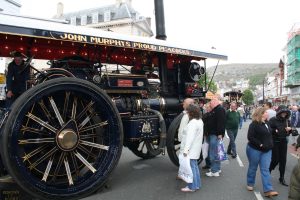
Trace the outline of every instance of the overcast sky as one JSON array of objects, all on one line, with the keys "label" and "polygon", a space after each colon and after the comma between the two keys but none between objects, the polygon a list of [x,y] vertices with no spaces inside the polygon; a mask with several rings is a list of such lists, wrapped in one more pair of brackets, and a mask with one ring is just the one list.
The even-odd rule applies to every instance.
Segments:
[{"label": "overcast sky", "polygon": [[[278,63],[280,58],[286,53],[283,50],[287,42],[287,36],[294,23],[300,22],[300,0],[164,0],[166,28],[167,40],[183,43],[201,50],[215,47],[217,52],[224,52],[229,58],[227,62],[222,62],[222,64],[233,63]],[[56,4],[61,1],[64,5],[64,12],[70,12],[88,8],[99,7],[115,3],[115,0],[86,0],[82,1],[68,0],[21,0],[22,7],[21,14],[46,18],[50,18],[54,16],[56,12]],[[152,17],[152,22],[154,25],[155,21],[153,14],[154,0],[132,0],[133,7],[143,15]]]}]

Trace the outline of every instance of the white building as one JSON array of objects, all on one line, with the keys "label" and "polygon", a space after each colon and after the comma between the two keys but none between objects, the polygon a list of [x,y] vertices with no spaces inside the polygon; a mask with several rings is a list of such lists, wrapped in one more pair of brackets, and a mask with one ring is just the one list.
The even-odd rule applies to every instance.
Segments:
[{"label": "white building", "polygon": [[14,14],[18,14],[20,13],[21,5],[20,0],[0,0],[0,12],[5,13]]},{"label": "white building", "polygon": [[83,26],[109,31],[117,32],[122,34],[135,35],[139,36],[150,37],[154,35],[151,29],[151,18],[147,18],[139,14],[140,13],[133,9],[132,5],[131,0],[127,0],[124,2],[121,0],[116,0],[115,4],[107,6],[97,8],[93,8],[70,13],[63,13],[63,4],[61,3],[58,4],[57,13],[55,16],[55,18],[67,20],[71,25],[79,26]]}]

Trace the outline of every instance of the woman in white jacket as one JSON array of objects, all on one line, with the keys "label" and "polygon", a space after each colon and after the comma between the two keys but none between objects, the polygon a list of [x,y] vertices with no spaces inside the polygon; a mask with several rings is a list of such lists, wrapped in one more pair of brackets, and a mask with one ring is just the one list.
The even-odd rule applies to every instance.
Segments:
[{"label": "woman in white jacket", "polygon": [[201,188],[201,184],[200,171],[198,165],[198,160],[200,156],[202,144],[203,136],[203,123],[201,119],[200,107],[199,106],[194,104],[190,104],[187,108],[186,110],[188,114],[189,118],[189,122],[183,131],[182,140],[180,150],[184,157],[189,156],[190,160],[190,163],[193,174],[193,182],[188,184],[185,188],[181,188],[182,193],[183,192],[193,192]]}]

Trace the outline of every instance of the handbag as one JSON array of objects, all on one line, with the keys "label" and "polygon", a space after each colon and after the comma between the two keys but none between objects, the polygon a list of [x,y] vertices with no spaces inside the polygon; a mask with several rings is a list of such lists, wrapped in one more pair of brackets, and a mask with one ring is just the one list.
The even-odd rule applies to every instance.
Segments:
[{"label": "handbag", "polygon": [[193,174],[190,163],[190,159],[189,156],[184,157],[182,153],[180,153],[179,156],[179,166],[178,177],[179,177],[184,181],[187,183],[192,183],[193,181]]},{"label": "handbag", "polygon": [[297,129],[293,128],[291,131],[291,135],[294,136],[298,136],[299,134]]},{"label": "handbag", "polygon": [[[291,135],[294,136],[298,136],[299,134],[297,129],[293,127],[292,126]],[[287,124],[287,128],[288,126],[288,120],[286,122]]]},{"label": "handbag", "polygon": [[226,154],[224,145],[223,140],[219,140],[218,143],[216,150],[216,154],[215,161],[223,161],[228,160],[227,154]]}]

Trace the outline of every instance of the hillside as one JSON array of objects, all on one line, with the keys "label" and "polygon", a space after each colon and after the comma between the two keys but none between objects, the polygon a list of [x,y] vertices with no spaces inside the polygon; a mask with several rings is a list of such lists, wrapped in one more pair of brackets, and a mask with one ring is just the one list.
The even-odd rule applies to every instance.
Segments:
[{"label": "hillside", "polygon": [[[233,64],[219,65],[217,69],[215,74],[214,81],[218,82],[219,81],[224,81],[232,79],[232,80],[247,79],[258,79],[258,82],[262,82],[261,81],[265,75],[269,72],[271,72],[278,68],[278,63],[255,64],[250,64],[236,63],[238,64]],[[209,76],[211,77],[215,68],[216,67],[209,67],[207,70]]]}]

